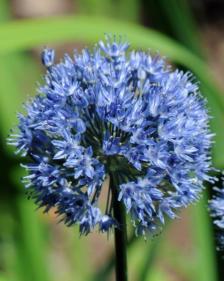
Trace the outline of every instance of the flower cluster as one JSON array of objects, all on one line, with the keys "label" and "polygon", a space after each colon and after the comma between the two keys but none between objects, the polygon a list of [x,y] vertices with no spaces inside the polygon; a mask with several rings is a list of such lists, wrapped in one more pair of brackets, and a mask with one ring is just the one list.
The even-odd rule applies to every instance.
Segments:
[{"label": "flower cluster", "polygon": [[[26,105],[26,115],[19,114],[19,132],[11,135],[9,142],[17,147],[17,151],[30,159],[29,164],[24,165],[28,171],[28,175],[24,178],[25,185],[38,205],[47,211],[54,207],[67,225],[79,224],[81,234],[87,234],[97,226],[103,233],[118,224],[113,217],[112,200],[120,200],[125,205],[138,234],[156,230],[163,224],[165,217],[176,218],[175,211],[198,199],[203,186],[203,180],[213,180],[208,174],[210,170],[210,149],[212,136],[208,127],[209,118],[205,106],[205,102],[199,93],[198,86],[193,80],[191,74],[171,69],[160,56],[140,51],[129,51],[129,44],[121,40],[107,36],[105,42],[100,41],[92,51],[84,49],[81,54],[75,53],[74,58],[66,55],[61,62],[55,64],[55,52],[51,49],[44,49],[41,60],[46,68],[45,81],[32,101]],[[112,198],[113,191],[110,186],[106,207],[104,211],[99,206],[99,199],[105,178],[116,175],[118,198]]]},{"label": "flower cluster", "polygon": [[224,189],[220,189],[216,187],[215,186],[214,190],[216,193],[216,194],[210,202],[210,210],[211,216],[214,220],[214,224],[216,225],[219,230],[218,242],[219,246],[217,246],[221,249],[224,249]]}]

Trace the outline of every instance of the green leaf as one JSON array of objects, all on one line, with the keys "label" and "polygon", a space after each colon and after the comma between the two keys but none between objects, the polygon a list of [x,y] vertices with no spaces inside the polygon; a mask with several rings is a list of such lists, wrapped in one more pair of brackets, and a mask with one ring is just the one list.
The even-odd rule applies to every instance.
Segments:
[{"label": "green leaf", "polygon": [[[21,175],[20,171],[9,180],[9,174],[15,171],[12,162],[6,153],[7,147],[1,147],[1,158],[6,173],[2,178],[2,194],[7,188],[11,192],[6,204],[9,217],[13,220],[13,226],[10,235],[11,238],[10,249],[5,256],[5,270],[10,277],[10,280],[23,281],[27,280],[40,281],[49,281],[48,272],[48,267],[45,262],[46,236],[39,218],[37,214],[34,210],[34,206],[26,199],[20,198],[16,190]],[[0,66],[0,120],[1,138],[5,139],[2,143],[6,143],[5,136],[9,133],[9,129],[12,127],[16,120],[16,112],[21,105],[21,103],[27,96],[37,77],[37,67],[29,56],[24,53],[15,53],[2,56]],[[0,1],[0,23],[10,19],[10,9],[8,0]],[[11,181],[15,179],[16,185]],[[8,243],[3,240],[2,243]]]},{"label": "green leaf", "polygon": [[24,196],[17,199],[18,216],[20,220],[19,227],[16,232],[16,245],[17,260],[19,272],[22,277],[21,280],[25,280],[30,281],[32,277],[32,281],[49,281],[50,279],[48,275],[48,267],[46,257],[47,250],[46,245],[46,239],[43,238],[47,236],[46,235],[43,225],[40,220],[40,218],[35,210],[35,205],[29,201]]},{"label": "green leaf", "polygon": [[212,229],[211,221],[208,214],[207,205],[207,197],[205,193],[204,196],[196,206],[191,209],[193,221],[192,219],[192,229],[194,234],[195,244],[197,247],[195,250],[197,266],[197,270],[196,272],[197,276],[195,276],[195,280],[206,281],[214,281],[218,280],[217,274],[217,270],[215,262],[215,250],[214,239],[210,238],[215,236]]},{"label": "green leaf", "polygon": [[[30,89],[32,89],[36,79],[37,79],[38,75],[37,67],[28,55],[24,53],[19,53],[8,54],[1,56],[0,71],[0,112],[1,128],[1,132],[4,139],[8,134],[10,129],[15,125],[16,121],[16,114],[17,110],[21,107],[22,102],[26,99],[28,94],[30,94]],[[10,9],[9,4],[7,0],[2,0],[0,4],[0,21],[1,25],[6,22],[10,19]],[[27,79],[27,74],[29,74],[29,79]]]},{"label": "green leaf", "polygon": [[88,42],[93,42],[103,37],[104,32],[126,35],[133,47],[136,47],[146,49],[150,48],[161,52],[176,62],[187,66],[195,70],[199,73],[206,70],[206,65],[200,60],[185,48],[173,40],[162,34],[153,30],[147,29],[139,25],[100,17],[88,16],[71,16],[69,17],[55,17],[44,19],[21,20],[8,23],[0,26],[1,43],[0,48],[0,54],[4,54],[37,46],[37,45],[55,42],[62,42],[68,40],[76,40]]},{"label": "green leaf", "polygon": [[143,261],[141,265],[140,264],[140,269],[139,280],[141,281],[145,281],[150,280],[151,274],[151,270],[153,269],[156,258],[158,255],[160,247],[161,241],[160,237],[158,237],[153,240],[152,238],[150,242],[149,241],[149,246],[147,247],[145,256]]},{"label": "green leaf", "polygon": [[[6,137],[10,130],[16,123],[16,113],[22,109],[22,102],[26,100],[31,93],[31,89],[35,90],[35,82],[38,76],[37,73],[38,73],[37,68],[31,60],[27,55],[23,53],[19,54],[14,53],[10,55],[9,54],[1,57],[0,70],[0,109],[1,129],[4,137]],[[29,77],[29,79],[26,78]]]},{"label": "green leaf", "polygon": [[172,36],[184,45],[190,50],[201,57],[202,55],[202,51],[199,38],[199,34],[196,23],[189,6],[189,1],[185,0],[169,0],[169,6],[166,0],[151,0],[145,4],[147,8],[148,16],[152,16],[153,18],[152,22],[159,30],[164,31]]}]

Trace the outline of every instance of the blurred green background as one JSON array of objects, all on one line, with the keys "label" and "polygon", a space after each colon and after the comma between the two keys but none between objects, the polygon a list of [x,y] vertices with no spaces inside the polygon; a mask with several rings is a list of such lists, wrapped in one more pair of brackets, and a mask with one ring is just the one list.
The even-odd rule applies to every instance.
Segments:
[{"label": "blurred green background", "polygon": [[[20,181],[23,172],[19,166],[20,160],[13,154],[13,150],[6,145],[6,138],[11,128],[16,125],[16,112],[22,110],[22,102],[35,93],[37,81],[41,81],[43,71],[39,58],[41,49],[45,46],[57,48],[57,59],[65,52],[71,53],[74,48],[79,50],[103,37],[105,32],[124,35],[135,48],[155,50],[166,56],[170,62],[185,70],[191,70],[200,81],[201,91],[208,100],[208,106],[212,116],[211,123],[212,130],[216,133],[213,154],[214,165],[219,168],[224,168],[224,96],[223,92],[224,50],[224,4],[222,0],[140,0],[16,0],[12,1],[0,0],[0,148],[0,281],[93,281],[114,280],[113,265],[113,237],[96,233],[80,238],[76,228],[67,228],[61,224],[57,224],[57,219],[53,213],[44,216],[26,197]],[[222,254],[215,251],[215,233],[207,212],[207,199],[212,196],[209,185],[203,199],[198,204],[183,211],[180,215],[182,219],[170,222],[162,234],[146,242],[141,238],[132,237],[132,229],[129,230],[128,257],[130,281],[216,281],[224,279]]]}]

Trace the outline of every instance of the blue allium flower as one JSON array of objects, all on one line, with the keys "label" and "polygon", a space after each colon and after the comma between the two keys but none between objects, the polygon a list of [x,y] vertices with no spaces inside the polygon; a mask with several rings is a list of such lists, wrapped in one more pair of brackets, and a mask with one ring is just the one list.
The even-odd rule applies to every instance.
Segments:
[{"label": "blue allium flower", "polygon": [[[23,182],[38,206],[44,207],[46,212],[54,207],[67,225],[79,225],[81,234],[87,234],[97,226],[100,231],[105,232],[118,225],[113,216],[112,200],[120,200],[125,205],[138,234],[143,234],[147,231],[158,230],[165,221],[165,217],[175,218],[177,210],[197,200],[200,196],[204,180],[213,181],[208,174],[210,170],[210,149],[212,136],[208,127],[209,118],[207,113],[205,100],[200,95],[197,83],[193,82],[192,75],[167,66],[163,58],[140,51],[129,51],[129,44],[108,36],[104,42],[100,41],[92,51],[86,49],[72,57],[66,55],[60,63],[54,63],[55,55],[52,49],[44,49],[41,60],[47,69],[43,85],[39,88],[36,97],[26,105],[26,114],[18,116],[19,120],[18,131],[11,135],[9,142],[17,147],[17,152],[29,159],[28,164],[22,165],[29,171]],[[99,199],[106,177],[116,176],[118,198],[113,198],[110,186],[108,193],[108,199],[105,208],[99,208]]]},{"label": "blue allium flower", "polygon": [[216,187],[214,187],[214,192],[215,190],[216,194],[210,202],[210,213],[213,219],[214,223],[217,227],[219,231],[218,236],[218,249],[224,249],[224,189],[220,189]]}]

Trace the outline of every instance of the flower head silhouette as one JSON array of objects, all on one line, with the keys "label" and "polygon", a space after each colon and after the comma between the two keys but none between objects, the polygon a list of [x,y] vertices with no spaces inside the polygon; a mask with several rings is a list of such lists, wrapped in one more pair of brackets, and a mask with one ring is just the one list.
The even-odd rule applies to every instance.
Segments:
[{"label": "flower head silhouette", "polygon": [[[213,180],[208,174],[210,170],[210,149],[212,136],[208,127],[208,117],[205,100],[200,95],[197,83],[193,82],[191,74],[171,69],[159,55],[153,56],[149,52],[135,51],[129,52],[129,44],[114,37],[107,36],[105,42],[101,41],[97,44],[92,52],[86,49],[72,57],[65,55],[61,63],[55,63],[55,52],[51,49],[44,49],[41,60],[47,69],[43,85],[38,89],[38,94],[26,106],[26,115],[19,114],[18,132],[11,135],[9,142],[17,147],[17,152],[29,159],[29,164],[22,165],[29,171],[23,180],[27,189],[39,207],[44,207],[46,212],[55,207],[67,226],[79,224],[81,234],[87,234],[97,226],[104,233],[117,224],[112,212],[112,200],[120,200],[125,205],[138,234],[156,230],[165,222],[164,217],[176,218],[175,211],[198,199],[203,186],[203,180]],[[98,207],[104,180],[108,177],[116,178],[118,197],[114,198],[110,186],[105,208]]]}]

